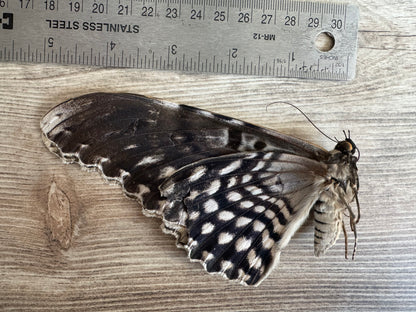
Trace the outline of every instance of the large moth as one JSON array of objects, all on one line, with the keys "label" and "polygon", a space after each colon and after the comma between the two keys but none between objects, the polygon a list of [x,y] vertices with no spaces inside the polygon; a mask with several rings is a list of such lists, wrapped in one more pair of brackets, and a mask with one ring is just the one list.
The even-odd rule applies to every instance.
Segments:
[{"label": "large moth", "polygon": [[[177,236],[177,246],[186,249],[191,260],[200,261],[208,272],[219,274],[247,285],[259,285],[279,262],[279,254],[312,211],[315,225],[314,250],[316,257],[324,254],[337,240],[342,230],[346,234],[343,218],[347,214],[356,241],[356,224],[359,218],[357,160],[357,149],[348,134],[331,152],[296,138],[231,118],[188,106],[175,104],[139,95],[125,94],[95,93],[69,100],[55,107],[45,115],[41,123],[44,142],[49,149],[69,163],[78,163],[84,167],[98,169],[106,179],[119,182],[125,194],[138,200],[143,207],[144,215],[161,217],[163,231]],[[357,210],[355,214],[350,204],[356,200]]]}]

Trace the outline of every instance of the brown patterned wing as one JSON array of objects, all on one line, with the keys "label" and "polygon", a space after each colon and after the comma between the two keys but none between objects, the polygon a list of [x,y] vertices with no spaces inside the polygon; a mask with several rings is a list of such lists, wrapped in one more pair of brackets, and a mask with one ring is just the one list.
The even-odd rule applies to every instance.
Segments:
[{"label": "brown patterned wing", "polygon": [[194,108],[131,94],[117,94],[95,93],[82,96],[65,102],[57,106],[47,113],[41,122],[44,141],[50,150],[69,162],[75,162],[89,168],[97,168],[106,179],[118,181],[127,195],[139,199],[144,205],[145,213],[161,215],[159,210],[162,200],[158,187],[164,180],[181,167],[205,158],[233,153],[240,151],[269,150],[277,149],[310,157],[322,157],[326,152],[303,141],[230,118]]}]

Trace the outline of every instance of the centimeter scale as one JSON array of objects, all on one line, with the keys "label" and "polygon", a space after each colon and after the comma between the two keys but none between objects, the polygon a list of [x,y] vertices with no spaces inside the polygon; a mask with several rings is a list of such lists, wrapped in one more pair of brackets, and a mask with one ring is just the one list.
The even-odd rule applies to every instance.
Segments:
[{"label": "centimeter scale", "polygon": [[[0,61],[67,64],[112,67],[118,67],[226,74],[249,75],[335,80],[349,80],[355,77],[358,24],[358,6],[345,3],[278,0],[72,0],[0,0]],[[325,47],[316,46],[319,38],[330,41]]]}]

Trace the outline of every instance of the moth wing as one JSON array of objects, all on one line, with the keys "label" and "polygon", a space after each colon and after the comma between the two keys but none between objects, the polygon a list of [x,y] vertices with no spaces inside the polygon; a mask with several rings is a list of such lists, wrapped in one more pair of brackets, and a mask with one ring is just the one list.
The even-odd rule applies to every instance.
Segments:
[{"label": "moth wing", "polygon": [[321,194],[325,180],[326,165],[304,157],[277,152],[245,152],[204,159],[187,166],[176,172],[160,186],[162,195],[167,198],[163,211],[165,231],[176,234],[179,244],[183,244],[188,251],[191,260],[200,261],[208,272],[220,274],[229,279],[236,280],[248,285],[257,285],[263,281],[278,262],[281,251],[308,216],[311,209]]},{"label": "moth wing", "polygon": [[144,205],[145,213],[161,216],[164,199],[160,196],[159,185],[173,173],[184,166],[206,158],[230,154],[243,151],[272,150],[291,153],[314,159],[325,158],[328,152],[301,140],[230,118],[187,106],[174,104],[138,95],[123,94],[95,93],[82,96],[65,102],[57,106],[47,113],[41,122],[44,142],[50,150],[69,162],[75,162],[89,168],[97,168],[106,179],[119,182],[127,195],[139,199]]}]

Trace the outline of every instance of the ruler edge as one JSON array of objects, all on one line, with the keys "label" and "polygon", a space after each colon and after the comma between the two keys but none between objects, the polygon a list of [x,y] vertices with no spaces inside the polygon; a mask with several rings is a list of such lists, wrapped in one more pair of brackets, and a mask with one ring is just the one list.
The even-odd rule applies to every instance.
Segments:
[{"label": "ruler edge", "polygon": [[[356,30],[354,31],[355,37],[353,43],[355,48],[347,57],[347,69],[344,73],[345,78],[327,78],[317,77],[317,74],[313,74],[313,77],[303,77],[295,75],[269,75],[242,73],[211,72],[194,70],[189,71],[178,69],[144,68],[129,66],[122,66],[102,65],[71,63],[62,61],[58,62],[46,62],[41,60],[37,61],[31,60],[18,60],[13,58],[8,60],[1,58],[0,62],[6,63],[25,64],[27,65],[32,64],[37,65],[41,64],[65,66],[76,66],[84,68],[119,69],[133,69],[164,72],[173,72],[191,75],[218,75],[244,77],[246,76],[251,77],[272,78],[276,78],[310,80],[335,81],[342,81],[346,82],[354,80],[357,75],[358,42],[360,15],[360,7],[356,2],[348,1],[315,0],[272,0],[276,6],[280,3],[285,3],[289,5],[293,3],[304,3],[317,4],[315,3],[327,4],[340,7],[345,6],[345,14],[346,16],[349,9],[355,11],[356,19]],[[169,0],[155,0],[153,1],[165,2],[169,5]],[[349,59],[352,54],[353,66],[350,66],[350,62]],[[251,0],[248,2],[253,5],[259,1]],[[184,19],[180,18],[179,17],[178,22],[184,22]],[[336,77],[336,73],[331,73],[332,77]],[[185,1],[186,2],[190,0],[176,0],[179,2]],[[225,0],[227,4],[233,0]],[[301,74],[301,72],[297,70],[297,74]],[[204,3],[210,0],[204,0]],[[92,18],[92,13],[89,13]]]}]

